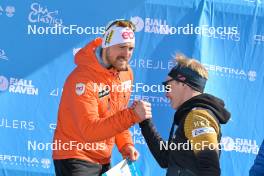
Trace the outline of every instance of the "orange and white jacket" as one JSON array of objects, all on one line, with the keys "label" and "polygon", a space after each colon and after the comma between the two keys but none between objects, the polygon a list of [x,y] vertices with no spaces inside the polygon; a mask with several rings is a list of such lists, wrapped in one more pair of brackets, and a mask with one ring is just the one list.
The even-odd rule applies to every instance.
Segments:
[{"label": "orange and white jacket", "polygon": [[112,69],[106,69],[99,63],[96,57],[96,50],[102,43],[102,38],[96,38],[95,40],[88,44],[77,53],[75,57],[75,62],[77,66],[69,76],[66,81],[64,86],[58,113],[57,127],[54,136],[54,143],[57,143],[57,148],[53,149],[53,159],[62,159],[75,158],[89,161],[93,163],[105,164],[110,162],[111,155],[114,144],[116,144],[120,152],[125,145],[133,145],[132,139],[128,128],[138,121],[138,115],[131,109],[127,108],[130,97],[130,91],[119,91],[115,89],[110,90],[106,88],[113,85],[131,86],[133,79],[133,74],[131,68],[126,71],[118,72]]}]

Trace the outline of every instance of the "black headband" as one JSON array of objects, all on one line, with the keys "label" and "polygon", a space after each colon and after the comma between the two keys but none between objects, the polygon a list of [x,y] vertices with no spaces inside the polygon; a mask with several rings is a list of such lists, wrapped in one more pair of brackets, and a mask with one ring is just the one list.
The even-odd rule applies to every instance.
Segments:
[{"label": "black headband", "polygon": [[206,79],[201,76],[195,71],[187,67],[183,67],[183,66],[178,65],[174,67],[173,67],[171,71],[170,71],[168,75],[173,78],[173,79],[177,81],[182,82],[193,88],[193,89],[202,93],[203,93],[207,79]]}]

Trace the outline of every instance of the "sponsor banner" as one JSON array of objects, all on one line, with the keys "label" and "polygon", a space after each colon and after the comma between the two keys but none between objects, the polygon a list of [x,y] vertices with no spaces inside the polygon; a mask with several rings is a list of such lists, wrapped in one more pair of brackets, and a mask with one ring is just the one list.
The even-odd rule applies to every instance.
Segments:
[{"label": "sponsor banner", "polygon": [[33,84],[33,80],[24,79],[22,78],[18,78],[12,77],[8,78],[2,75],[0,75],[0,92],[3,91],[8,91],[9,93],[16,94],[21,94],[26,95],[37,96],[39,93],[39,88],[38,88]]}]

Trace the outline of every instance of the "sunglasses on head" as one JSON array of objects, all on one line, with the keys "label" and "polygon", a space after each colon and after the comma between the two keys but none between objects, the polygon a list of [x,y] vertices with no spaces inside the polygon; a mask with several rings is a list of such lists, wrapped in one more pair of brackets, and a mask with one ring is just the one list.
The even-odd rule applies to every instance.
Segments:
[{"label": "sunglasses on head", "polygon": [[170,91],[171,87],[168,83],[174,80],[174,81],[179,82],[181,82],[185,84],[187,83],[185,82],[184,81],[177,78],[172,78],[170,79],[161,83],[163,84],[161,85],[165,86],[165,90],[166,92]]},{"label": "sunglasses on head", "polygon": [[122,19],[118,19],[114,21],[110,21],[106,27],[106,28],[105,32],[106,31],[110,28],[115,25],[119,27],[127,27],[131,28],[134,33],[136,29],[136,28],[134,24],[129,20]]},{"label": "sunglasses on head", "polygon": [[170,79],[166,81],[162,82],[162,84],[165,88],[165,91],[168,92],[171,90],[171,87],[168,83],[176,79],[171,78],[173,79]]}]

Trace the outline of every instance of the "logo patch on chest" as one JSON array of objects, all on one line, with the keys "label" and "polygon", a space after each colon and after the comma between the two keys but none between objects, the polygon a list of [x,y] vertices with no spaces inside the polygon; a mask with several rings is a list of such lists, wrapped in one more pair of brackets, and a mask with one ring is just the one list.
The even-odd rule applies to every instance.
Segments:
[{"label": "logo patch on chest", "polygon": [[83,83],[77,83],[75,87],[75,91],[78,96],[82,95],[83,93],[84,95],[85,89],[85,84]]},{"label": "logo patch on chest", "polygon": [[110,94],[110,89],[106,87],[107,88],[99,90],[98,95],[99,99],[100,99]]}]

